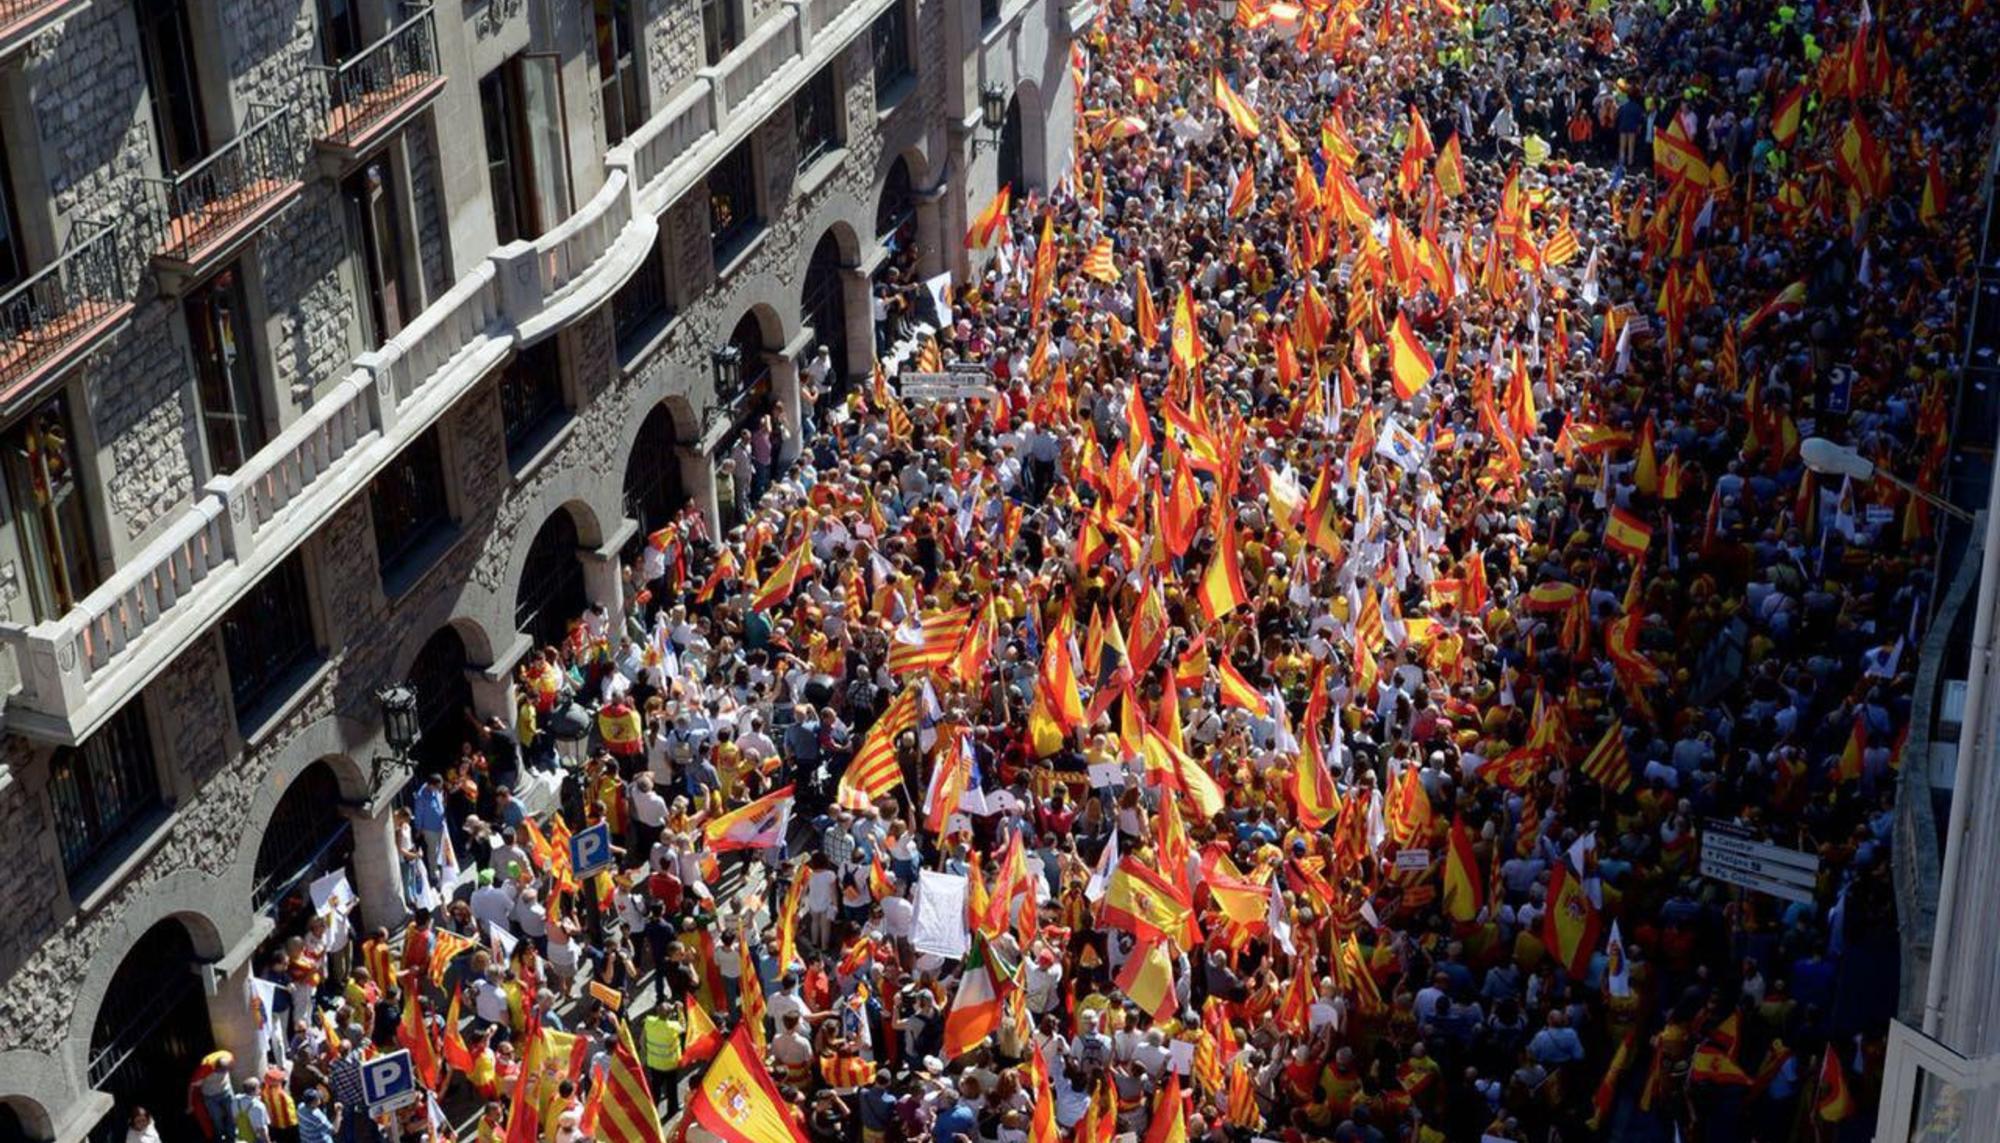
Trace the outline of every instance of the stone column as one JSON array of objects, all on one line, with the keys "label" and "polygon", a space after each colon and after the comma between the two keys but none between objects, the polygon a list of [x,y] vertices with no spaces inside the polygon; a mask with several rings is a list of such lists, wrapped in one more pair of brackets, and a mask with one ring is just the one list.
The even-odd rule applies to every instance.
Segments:
[{"label": "stone column", "polygon": [[680,470],[682,486],[704,517],[711,537],[721,540],[719,508],[713,461],[693,445],[679,445],[676,449]]},{"label": "stone column", "polygon": [[[968,273],[969,265],[962,243],[948,243],[944,240],[950,224],[947,198],[962,181],[962,167],[954,161],[947,178],[934,189],[916,194],[917,241],[918,245],[917,269],[919,278],[928,279],[950,268],[962,281]],[[953,262],[948,264],[945,259],[945,250],[954,250]]]},{"label": "stone column", "polygon": [[623,600],[623,583],[617,548],[607,551],[580,551],[578,557],[583,563],[585,588],[591,602],[604,604],[607,614],[622,628]]},{"label": "stone column", "polygon": [[374,928],[387,928],[394,932],[403,924],[408,915],[403,902],[402,861],[395,847],[393,819],[394,790],[379,795],[366,806],[343,807],[341,811],[351,823],[354,848],[351,865],[356,879],[355,889],[360,901],[360,926],[365,931],[355,934],[357,943]]},{"label": "stone column", "polygon": [[[256,1015],[249,1002],[249,981],[253,957],[246,957],[232,968],[225,970],[222,965],[202,966],[214,974],[215,991],[205,997],[211,1029],[217,1049],[230,1051],[236,1059],[231,1073],[240,1081],[262,1073],[263,1062],[257,1051],[258,1028]],[[274,1029],[274,1034],[282,1034],[282,1030]]]},{"label": "stone column", "polygon": [[771,389],[784,435],[784,445],[776,459],[778,467],[782,468],[796,460],[801,451],[803,426],[801,404],[800,379],[797,365],[791,353],[765,353],[763,359],[769,371]]},{"label": "stone column", "polygon": [[862,267],[841,267],[844,313],[849,360],[835,364],[844,366],[851,387],[866,387],[876,362],[874,325],[872,315],[872,279]]}]

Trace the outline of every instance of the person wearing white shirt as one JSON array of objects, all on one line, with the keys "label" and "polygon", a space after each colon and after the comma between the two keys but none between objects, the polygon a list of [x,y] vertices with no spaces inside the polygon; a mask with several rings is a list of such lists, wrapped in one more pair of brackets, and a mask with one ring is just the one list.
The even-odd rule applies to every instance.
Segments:
[{"label": "person wearing white shirt", "polygon": [[489,969],[485,977],[474,986],[474,1009],[476,1017],[490,1025],[508,1026],[510,1018],[508,999],[502,971],[496,967]]},{"label": "person wearing white shirt", "polygon": [[548,933],[546,908],[540,903],[538,892],[531,887],[523,890],[514,908],[512,918],[521,933],[535,943],[538,949],[545,949]]},{"label": "person wearing white shirt", "polygon": [[481,872],[479,876],[479,886],[471,895],[470,908],[482,931],[489,925],[506,929],[516,904],[514,895],[508,886],[496,884],[491,870]]}]

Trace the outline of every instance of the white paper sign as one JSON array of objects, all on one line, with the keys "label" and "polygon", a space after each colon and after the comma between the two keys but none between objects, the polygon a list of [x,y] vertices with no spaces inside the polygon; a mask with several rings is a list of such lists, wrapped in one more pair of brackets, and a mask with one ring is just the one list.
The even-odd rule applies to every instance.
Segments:
[{"label": "white paper sign", "polygon": [[1088,770],[1088,780],[1093,789],[1122,787],[1124,770],[1121,764],[1114,762],[1090,764]]},{"label": "white paper sign", "polygon": [[1429,851],[1422,849],[1402,850],[1395,855],[1395,869],[1399,871],[1408,871],[1419,872],[1429,869],[1431,862]]},{"label": "white paper sign", "polygon": [[1175,1040],[1170,1043],[1170,1066],[1175,1073],[1182,1075],[1191,1075],[1195,1049],[1195,1044],[1182,1040]]},{"label": "white paper sign", "polygon": [[310,896],[316,913],[323,914],[336,910],[345,911],[355,903],[357,897],[348,881],[344,870],[336,870],[312,882],[309,887]]},{"label": "white paper sign", "polygon": [[965,900],[967,892],[967,877],[923,869],[919,874],[912,942],[918,951],[949,959],[962,958],[969,947],[969,935],[965,920]]}]

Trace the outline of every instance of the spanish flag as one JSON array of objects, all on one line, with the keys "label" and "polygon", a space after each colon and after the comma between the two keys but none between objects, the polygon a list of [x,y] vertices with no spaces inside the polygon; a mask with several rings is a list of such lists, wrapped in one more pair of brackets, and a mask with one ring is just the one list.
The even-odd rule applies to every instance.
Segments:
[{"label": "spanish flag", "polygon": [[1465,177],[1461,146],[1458,134],[1454,132],[1439,151],[1434,162],[1434,178],[1439,190],[1446,196],[1454,198],[1462,196],[1465,191]]},{"label": "spanish flag", "polygon": [[747,1025],[739,1026],[689,1098],[689,1112],[697,1122],[727,1143],[810,1143],[794,1121],[762,1061],[762,1054],[751,1039]]},{"label": "spanish flag", "polygon": [[1151,1121],[1143,1143],[1187,1143],[1187,1124],[1179,1074],[1169,1069],[1166,1080],[1155,1099]]},{"label": "spanish flag", "polygon": [[1587,971],[1590,959],[1597,946],[1601,917],[1591,903],[1580,879],[1572,873],[1565,862],[1558,862],[1551,872],[1542,936],[1543,943],[1554,959],[1575,979],[1582,979]]},{"label": "spanish flag", "polygon": [[681,1066],[690,1067],[714,1057],[723,1045],[724,1039],[698,996],[690,996],[684,1006],[686,1022],[685,1039]]},{"label": "spanish flag", "polygon": [[1773,140],[1781,149],[1789,149],[1800,129],[1804,104],[1808,91],[1808,85],[1801,83],[1780,99],[1774,107],[1770,122],[1770,129]]},{"label": "spanish flag", "polygon": [[1190,287],[1184,282],[1175,298],[1170,337],[1170,364],[1189,373],[1200,363],[1202,349],[1195,323],[1194,306]]},{"label": "spanish flag", "polygon": [[1183,891],[1150,868],[1128,857],[1120,861],[1110,877],[1100,909],[1100,923],[1122,929],[1142,939],[1167,940],[1191,944],[1188,939],[1193,920],[1192,907]]},{"label": "spanish flag", "polygon": [[1318,740],[1317,728],[1309,725],[1305,730],[1301,752],[1294,768],[1293,795],[1299,821],[1309,829],[1318,830],[1341,812],[1342,802]]},{"label": "spanish flag", "polygon": [[1836,783],[1856,782],[1862,777],[1865,754],[1868,747],[1865,714],[1857,710],[1852,723],[1850,735],[1838,761],[1834,776]]},{"label": "spanish flag", "polygon": [[1817,1119],[1826,1122],[1840,1122],[1851,1116],[1856,1108],[1848,1089],[1843,1066],[1830,1043],[1826,1048],[1818,1079],[1818,1091],[1814,1103],[1814,1114]]},{"label": "spanish flag", "polygon": [[802,536],[761,586],[751,602],[752,610],[764,611],[777,607],[787,600],[800,582],[814,571],[814,563],[808,537]]},{"label": "spanish flag", "polygon": [[1032,1103],[1029,1143],[1060,1143],[1060,1133],[1055,1115],[1055,1101],[1045,1061],[1040,1051],[1031,1051],[1028,1063],[1031,1077],[1030,1092]]},{"label": "spanish flag", "polygon": [[1005,184],[973,220],[965,236],[964,243],[968,249],[982,249],[992,244],[1005,226],[1011,205],[1011,184]]},{"label": "spanish flag", "polygon": [[1212,624],[1249,601],[1242,581],[1233,528],[1226,523],[1221,530],[1214,554],[1197,590],[1197,599],[1205,619]]},{"label": "spanish flag", "polygon": [[1256,187],[1253,165],[1245,163],[1234,181],[1227,209],[1229,218],[1240,218],[1246,215],[1254,208],[1256,199]]},{"label": "spanish flag", "polygon": [[426,1088],[437,1090],[442,1077],[441,1062],[434,1047],[427,1022],[418,1005],[416,988],[405,989],[404,1006],[395,1034],[397,1042],[409,1050],[413,1071]]},{"label": "spanish flag", "polygon": [[1608,517],[1604,537],[1605,546],[1636,560],[1648,549],[1653,528],[1635,515],[1621,508],[1613,507]]},{"label": "spanish flag", "polygon": [[1218,70],[1212,73],[1212,92],[1214,100],[1234,125],[1246,138],[1255,139],[1261,134],[1257,115],[1228,85]]},{"label": "spanish flag", "polygon": [[717,853],[746,849],[769,848],[782,844],[792,811],[794,787],[787,785],[742,807],[712,819],[703,827],[704,837],[710,849]]},{"label": "spanish flag", "polygon": [[1462,817],[1455,815],[1448,838],[1443,869],[1443,904],[1446,915],[1453,921],[1468,922],[1474,920],[1482,906],[1482,879],[1469,835]]},{"label": "spanish flag", "polygon": [[1411,400],[1421,391],[1435,371],[1433,359],[1410,326],[1406,315],[1399,313],[1389,336],[1391,377],[1396,396],[1403,400]]},{"label": "spanish flag", "polygon": [[1264,698],[1224,656],[1216,660],[1220,686],[1220,696],[1224,706],[1238,708],[1264,714],[1266,707]]},{"label": "spanish flag", "polygon": [[1146,940],[1130,955],[1115,981],[1116,987],[1156,1021],[1163,1022],[1172,1018],[1178,1006],[1171,959],[1165,944],[1156,940]]}]

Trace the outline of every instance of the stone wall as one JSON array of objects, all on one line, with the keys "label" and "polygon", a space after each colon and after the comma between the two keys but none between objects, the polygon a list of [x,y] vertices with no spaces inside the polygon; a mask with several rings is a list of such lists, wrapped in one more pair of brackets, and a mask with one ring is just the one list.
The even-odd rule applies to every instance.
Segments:
[{"label": "stone wall", "polygon": [[647,70],[653,111],[659,110],[684,87],[704,64],[704,37],[699,0],[643,0],[644,24]]},{"label": "stone wall", "polygon": [[155,161],[150,121],[134,112],[147,102],[134,22],[128,5],[92,3],[34,42],[24,64],[49,193],[58,213],[66,218],[121,219],[136,251],[143,225],[157,218],[157,211],[140,178]]},{"label": "stone wall", "polygon": [[176,307],[160,302],[144,302],[119,338],[85,367],[85,388],[100,448],[103,491],[113,537],[133,541],[190,495],[194,486],[193,460],[201,446],[196,426],[185,417],[181,393],[190,376],[177,329],[182,319]]},{"label": "stone wall", "polygon": [[265,230],[257,248],[269,319],[265,326],[276,394],[303,406],[319,388],[346,375],[358,342],[351,339],[356,304],[340,272],[348,253],[342,199],[335,184],[321,180],[309,183],[303,196]]},{"label": "stone wall", "polygon": [[424,114],[405,133],[408,150],[412,201],[417,222],[416,238],[421,260],[420,271],[426,297],[435,298],[450,288],[452,279],[448,246],[449,239],[434,114]]},{"label": "stone wall", "polygon": [[316,120],[323,110],[319,98],[325,87],[305,69],[321,60],[314,0],[261,0],[255,3],[228,3],[211,10],[220,12],[232,93],[237,105],[239,125],[247,125],[263,115],[260,105],[289,108],[300,125]]}]

